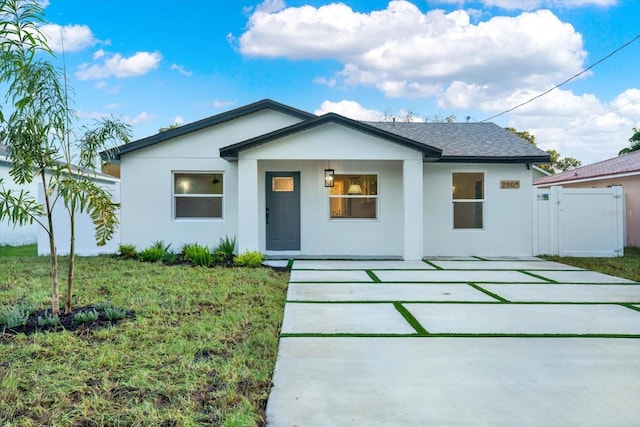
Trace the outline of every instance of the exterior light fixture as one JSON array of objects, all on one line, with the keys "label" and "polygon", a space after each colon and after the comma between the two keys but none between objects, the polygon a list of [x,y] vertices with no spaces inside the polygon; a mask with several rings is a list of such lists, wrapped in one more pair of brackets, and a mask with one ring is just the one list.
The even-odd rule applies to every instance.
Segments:
[{"label": "exterior light fixture", "polygon": [[328,168],[324,170],[324,186],[327,187],[334,187],[334,176],[335,170],[330,168]]}]

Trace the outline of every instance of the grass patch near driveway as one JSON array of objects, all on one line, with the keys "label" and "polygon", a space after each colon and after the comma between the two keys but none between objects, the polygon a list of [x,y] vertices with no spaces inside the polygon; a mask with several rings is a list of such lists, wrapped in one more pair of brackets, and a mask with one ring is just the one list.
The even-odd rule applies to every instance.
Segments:
[{"label": "grass patch near driveway", "polygon": [[606,258],[592,258],[570,257],[548,256],[540,256],[540,258],[598,272],[628,279],[640,282],[640,248],[630,247],[624,248],[624,257]]},{"label": "grass patch near driveway", "polygon": [[[184,266],[170,267],[102,256],[77,258],[75,299],[78,306],[105,301],[136,312],[136,318],[106,329],[82,333],[66,331],[61,332],[11,335],[0,333],[0,425],[36,426],[41,425],[169,425],[191,426],[208,425],[251,426],[264,424],[264,413],[274,367],[289,273],[263,268],[219,268],[209,269]],[[0,301],[4,304],[27,303],[35,308],[47,308],[49,303],[49,259],[45,257],[2,256],[0,260]],[[61,271],[61,291],[64,286],[65,271]],[[61,257],[62,268],[67,258]]]}]

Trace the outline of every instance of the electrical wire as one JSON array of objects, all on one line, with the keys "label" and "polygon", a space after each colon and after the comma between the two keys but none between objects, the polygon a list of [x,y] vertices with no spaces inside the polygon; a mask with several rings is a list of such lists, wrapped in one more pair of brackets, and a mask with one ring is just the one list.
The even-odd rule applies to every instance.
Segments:
[{"label": "electrical wire", "polygon": [[528,104],[537,99],[547,94],[569,82],[573,80],[581,75],[585,73],[597,65],[603,62],[615,54],[619,51],[631,44],[640,38],[640,33],[632,39],[617,48],[605,56],[581,71],[557,85],[546,91],[537,95],[530,99],[513,107],[502,112],[494,115],[488,118],[481,120],[481,122],[485,122],[493,119],[515,110],[523,106]]}]

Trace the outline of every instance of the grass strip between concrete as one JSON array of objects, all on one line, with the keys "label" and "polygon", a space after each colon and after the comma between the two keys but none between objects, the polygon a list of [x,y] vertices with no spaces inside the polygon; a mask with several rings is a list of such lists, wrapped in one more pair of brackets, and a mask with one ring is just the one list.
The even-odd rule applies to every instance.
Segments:
[{"label": "grass strip between concrete", "polygon": [[420,335],[428,335],[428,332],[420,323],[401,303],[395,302],[393,305],[407,321],[416,331]]},{"label": "grass strip between concrete", "polygon": [[468,282],[468,285],[481,292],[501,302],[506,303],[510,302],[510,301],[498,295],[483,288],[472,282]]},{"label": "grass strip between concrete", "polygon": [[376,274],[371,270],[365,270],[366,274],[372,279],[374,283],[382,283],[382,282]]},{"label": "grass strip between concrete", "polygon": [[523,274],[528,275],[532,277],[546,281],[548,283],[556,284],[560,283],[556,281],[540,275],[524,270],[515,270]]},{"label": "grass strip between concrete", "polygon": [[640,334],[569,334],[565,333],[551,334],[503,333],[429,333],[421,335],[413,334],[395,334],[373,333],[281,333],[280,338],[382,338],[419,338],[423,339],[444,338],[525,338],[529,339],[542,338],[555,338],[564,339],[568,338],[583,339],[597,338],[602,339],[640,339]]},{"label": "grass strip between concrete", "polygon": [[432,267],[436,270],[444,270],[443,268],[432,262],[428,260],[423,260],[424,263]]}]

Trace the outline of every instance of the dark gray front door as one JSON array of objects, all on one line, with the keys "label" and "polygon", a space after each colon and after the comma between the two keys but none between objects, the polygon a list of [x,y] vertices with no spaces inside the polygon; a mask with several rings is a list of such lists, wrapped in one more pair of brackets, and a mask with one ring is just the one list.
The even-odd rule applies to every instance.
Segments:
[{"label": "dark gray front door", "polygon": [[300,172],[266,172],[266,250],[300,250]]}]

